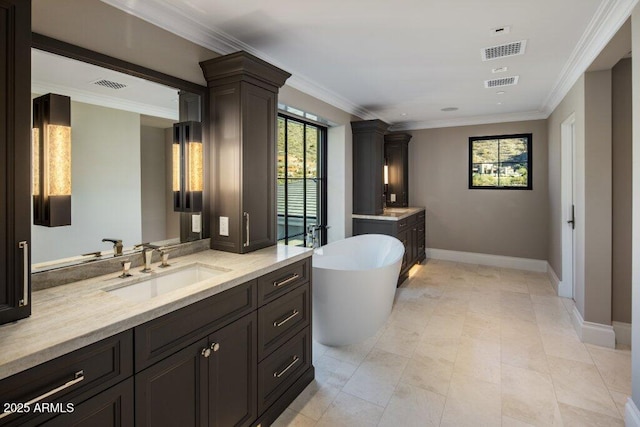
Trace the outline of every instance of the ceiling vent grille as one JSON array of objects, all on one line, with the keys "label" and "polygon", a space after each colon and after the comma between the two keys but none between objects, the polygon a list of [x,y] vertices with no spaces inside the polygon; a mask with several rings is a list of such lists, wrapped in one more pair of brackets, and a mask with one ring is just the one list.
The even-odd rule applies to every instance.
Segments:
[{"label": "ceiling vent grille", "polygon": [[510,76],[512,77],[499,78],[497,79],[485,80],[484,85],[485,88],[494,88],[499,87],[510,86],[518,84],[519,76]]},{"label": "ceiling vent grille", "polygon": [[483,61],[493,60],[496,59],[513,56],[524,54],[526,45],[526,40],[519,41],[501,45],[484,48],[481,51]]},{"label": "ceiling vent grille", "polygon": [[101,79],[94,82],[93,83],[101,86],[116,90],[121,89],[127,87],[127,85],[125,84],[120,83],[104,79]]}]

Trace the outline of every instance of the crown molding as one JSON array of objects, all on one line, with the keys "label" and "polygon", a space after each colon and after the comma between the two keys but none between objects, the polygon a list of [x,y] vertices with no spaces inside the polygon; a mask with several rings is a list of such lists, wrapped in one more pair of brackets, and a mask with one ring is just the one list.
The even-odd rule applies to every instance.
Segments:
[{"label": "crown molding", "polygon": [[70,97],[72,101],[81,102],[94,105],[121,110],[178,121],[178,110],[159,107],[153,105],[92,93],[92,92],[74,89],[64,86],[41,81],[33,81],[31,85],[31,91],[36,94],[57,93],[63,94]]},{"label": "crown molding", "polygon": [[639,0],[604,0],[601,4],[566,63],[560,75],[549,94],[539,109],[549,116],[561,102],[576,82],[605,47],[628,18]]},{"label": "crown molding", "polygon": [[[399,123],[392,125],[392,130],[409,130],[494,123],[511,121],[545,119],[552,113],[569,91],[630,15],[638,0],[603,0],[562,70],[552,89],[540,107],[539,111],[487,116],[480,116],[448,120],[431,120],[419,122]],[[260,51],[218,29],[195,20],[174,4],[167,0],[100,0],[103,2],[188,40],[222,55],[244,50],[280,68],[287,70],[287,66],[282,64]],[[374,113],[352,102],[338,94],[318,84],[295,70],[289,69],[293,76],[287,81],[287,85],[362,119],[378,119],[386,121],[384,117]]]},{"label": "crown molding", "polygon": [[217,53],[223,55],[243,50],[269,63],[292,73],[292,77],[288,79],[287,85],[362,119],[381,119],[381,117],[322,86],[298,72],[290,69],[285,65],[243,42],[211,26],[195,20],[169,1],[163,0],[147,0],[143,2],[134,0],[100,0],[103,2],[152,24]]},{"label": "crown molding", "polygon": [[545,112],[539,111],[531,111],[527,112],[520,112],[479,116],[463,117],[450,119],[432,120],[413,122],[404,122],[392,124],[390,130],[394,131],[415,130],[437,128],[456,127],[463,126],[489,124],[521,121],[538,120],[545,119],[549,116]]}]

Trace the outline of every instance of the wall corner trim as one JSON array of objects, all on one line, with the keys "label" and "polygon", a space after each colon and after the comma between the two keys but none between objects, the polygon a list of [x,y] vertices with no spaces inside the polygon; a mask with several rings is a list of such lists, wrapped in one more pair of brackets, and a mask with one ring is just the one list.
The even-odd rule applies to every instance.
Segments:
[{"label": "wall corner trim", "polygon": [[507,268],[546,273],[548,264],[546,260],[541,260],[506,256],[469,252],[456,251],[433,248],[426,248],[426,254],[427,258],[457,262]]},{"label": "wall corner trim", "polygon": [[584,343],[592,344],[610,348],[615,348],[615,334],[613,326],[585,321],[576,306],[574,306],[571,315],[574,328],[580,340]]},{"label": "wall corner trim", "polygon": [[630,347],[632,339],[631,337],[632,331],[632,327],[631,323],[627,323],[623,322],[613,321],[612,324],[615,334],[616,344],[629,345]]},{"label": "wall corner trim", "polygon": [[553,269],[550,263],[548,261],[547,264],[547,271],[546,271],[549,279],[554,289],[558,295],[562,287],[562,283]]},{"label": "wall corner trim", "polygon": [[632,400],[630,396],[627,400],[625,407],[625,425],[628,427],[640,427],[640,411],[633,400]]}]

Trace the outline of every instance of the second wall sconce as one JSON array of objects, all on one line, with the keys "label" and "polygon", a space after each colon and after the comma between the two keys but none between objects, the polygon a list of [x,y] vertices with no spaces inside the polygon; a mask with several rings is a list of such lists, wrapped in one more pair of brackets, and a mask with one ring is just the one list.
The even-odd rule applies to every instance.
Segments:
[{"label": "second wall sconce", "polygon": [[33,100],[33,127],[32,132],[33,164],[33,208],[34,224],[51,227],[71,225],[71,130],[70,97],[54,94],[47,94]]},{"label": "second wall sconce", "polygon": [[201,212],[203,203],[203,151],[201,122],[187,121],[173,124],[173,131],[172,157],[173,163],[173,189],[174,211],[183,212]]}]

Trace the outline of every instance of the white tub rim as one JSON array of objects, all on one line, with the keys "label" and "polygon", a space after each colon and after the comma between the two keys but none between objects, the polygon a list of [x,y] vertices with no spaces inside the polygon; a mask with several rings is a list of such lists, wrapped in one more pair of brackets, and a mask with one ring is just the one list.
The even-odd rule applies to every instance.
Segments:
[{"label": "white tub rim", "polygon": [[400,240],[393,236],[382,234],[365,234],[361,235],[351,236],[344,239],[338,240],[330,243],[314,250],[313,255],[317,255],[319,257],[330,257],[333,255],[326,255],[320,254],[317,252],[330,245],[337,245],[349,239],[357,239],[362,240],[371,238],[364,236],[378,237],[392,242],[392,244],[401,247],[398,256],[393,258],[385,264],[374,268],[369,267],[344,269],[319,266],[314,263],[311,265],[315,268],[330,271],[343,271],[341,272],[351,271],[355,272],[360,271],[375,271],[384,269],[402,259],[405,253],[405,249],[403,244]]}]

